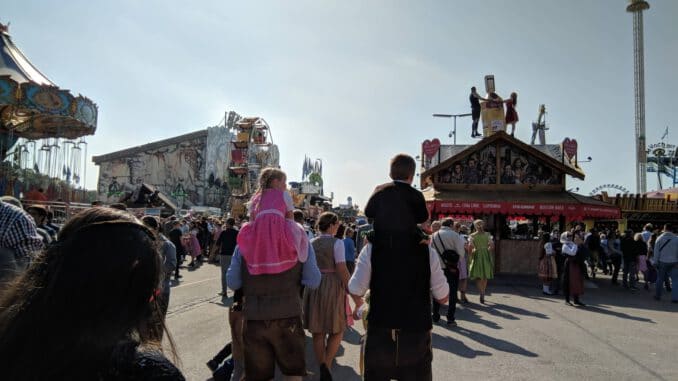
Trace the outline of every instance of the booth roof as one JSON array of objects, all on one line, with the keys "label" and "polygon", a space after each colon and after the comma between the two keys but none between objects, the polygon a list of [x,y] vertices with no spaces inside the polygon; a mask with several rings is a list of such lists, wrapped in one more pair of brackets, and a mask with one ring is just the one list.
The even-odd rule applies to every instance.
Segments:
[{"label": "booth roof", "polygon": [[620,209],[614,205],[589,197],[565,191],[557,192],[474,191],[436,191],[431,188],[423,192],[430,211],[441,213],[468,213],[491,214],[524,215],[548,215],[552,216],[563,215],[571,219],[582,219],[591,217],[598,218],[620,218]]}]

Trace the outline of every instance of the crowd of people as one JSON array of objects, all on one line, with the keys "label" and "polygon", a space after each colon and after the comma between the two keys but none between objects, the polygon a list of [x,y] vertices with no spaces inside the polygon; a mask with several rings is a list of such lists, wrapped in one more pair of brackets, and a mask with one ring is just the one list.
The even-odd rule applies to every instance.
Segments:
[{"label": "crowd of people", "polygon": [[[346,329],[360,320],[365,328],[361,349],[361,373],[366,380],[432,380],[431,329],[441,318],[441,306],[447,305],[445,324],[456,327],[456,303],[470,303],[467,294],[470,280],[475,282],[481,305],[486,301],[488,281],[494,278],[494,239],[481,219],[469,223],[446,218],[431,222],[422,193],[411,186],[416,166],[414,158],[400,153],[391,160],[389,174],[393,181],[376,187],[364,210],[366,218],[343,222],[335,213],[325,212],[310,222],[301,210],[296,210],[286,189],[286,174],[278,168],[262,169],[258,188],[248,205],[248,220],[199,216],[175,217],[135,216],[122,204],[98,205],[74,215],[62,227],[54,224],[47,208],[34,204],[24,210],[18,200],[4,197],[0,203],[0,356],[7,361],[2,373],[9,380],[79,379],[122,380],[183,380],[171,335],[164,327],[173,279],[179,283],[182,269],[196,270],[207,261],[221,266],[221,296],[230,303],[229,320],[232,341],[207,362],[215,380],[271,380],[277,366],[286,380],[300,380],[308,373],[305,355],[305,330],[310,334],[320,381],[332,380],[334,360]],[[584,281],[602,271],[616,284],[621,269],[623,286],[636,291],[640,272],[647,290],[653,283],[658,300],[664,289],[672,292],[672,301],[678,302],[678,292],[670,287],[678,275],[678,242],[669,224],[661,232],[648,225],[642,233],[590,230],[578,225],[567,231],[543,234],[539,273],[545,295],[563,292],[566,302],[583,306]],[[36,347],[43,353],[39,367],[34,365]]]},{"label": "crowd of people", "polygon": [[678,260],[678,241],[672,224],[665,224],[661,230],[648,223],[644,227],[642,232],[635,233],[628,228],[622,235],[618,230],[601,230],[591,229],[587,232],[584,226],[578,224],[562,234],[555,230],[551,233],[542,234],[542,249],[539,265],[539,276],[543,284],[543,293],[547,295],[557,294],[562,289],[565,295],[566,302],[570,304],[570,296],[574,297],[574,304],[584,305],[579,298],[584,288],[583,283],[585,279],[595,279],[598,272],[611,276],[612,285],[619,285],[619,272],[622,272],[621,286],[632,291],[638,291],[639,274],[643,275],[644,289],[649,291],[654,286],[654,299],[660,300],[664,290],[671,293],[671,301],[678,304],[678,291],[671,286],[678,280],[678,271],[676,267]]}]

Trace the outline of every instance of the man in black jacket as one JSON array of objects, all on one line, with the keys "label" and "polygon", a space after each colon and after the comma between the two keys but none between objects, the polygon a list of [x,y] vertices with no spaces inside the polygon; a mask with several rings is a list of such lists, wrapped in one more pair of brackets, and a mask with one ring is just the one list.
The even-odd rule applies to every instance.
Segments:
[{"label": "man in black jacket", "polygon": [[183,277],[179,273],[180,266],[183,262],[183,258],[186,254],[185,249],[181,242],[181,238],[183,234],[180,227],[181,223],[178,221],[174,221],[172,228],[169,232],[168,236],[171,242],[175,245],[176,249],[176,255],[177,263],[175,271],[175,279],[177,280]]},{"label": "man in black jacket", "polygon": [[231,262],[232,256],[236,247],[238,231],[235,227],[235,222],[234,218],[228,218],[225,223],[225,227],[222,231],[216,243],[220,256],[220,264],[222,272],[221,280],[222,284],[222,292],[219,294],[225,297],[227,296],[227,281],[226,274]]},{"label": "man in black jacket", "polygon": [[[378,380],[395,378],[401,380],[432,380],[431,365],[432,358],[431,347],[431,290],[432,268],[442,275],[436,254],[431,256],[428,246],[419,242],[423,239],[416,226],[429,218],[423,194],[411,186],[416,164],[413,158],[404,154],[398,154],[391,161],[390,176],[394,182],[378,186],[365,207],[365,216],[374,219],[374,236],[371,248],[369,277],[370,305],[365,352],[365,380]],[[439,301],[445,304],[449,290],[443,275],[440,279]],[[354,295],[362,295],[364,290],[353,289]]]}]

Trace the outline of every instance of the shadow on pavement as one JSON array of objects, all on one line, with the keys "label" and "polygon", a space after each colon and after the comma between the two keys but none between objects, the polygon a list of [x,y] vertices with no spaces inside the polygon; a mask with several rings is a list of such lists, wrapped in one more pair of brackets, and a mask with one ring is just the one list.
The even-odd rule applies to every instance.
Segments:
[{"label": "shadow on pavement", "polygon": [[[637,291],[632,291],[619,285],[612,285],[611,276],[598,273],[595,279],[586,280],[596,286],[596,288],[586,288],[582,301],[590,305],[631,308],[670,312],[678,311],[678,305],[666,301],[658,302],[653,299],[655,285],[651,284],[648,290],[643,290],[642,286],[643,282],[639,282]],[[513,293],[535,300],[562,303],[564,299],[563,295],[546,296],[542,294],[541,287],[535,286],[533,279],[537,278],[530,276],[508,275],[501,274],[495,282],[498,288],[503,287],[513,289]],[[647,321],[622,313],[620,317],[634,320]],[[602,313],[615,314],[615,313],[604,309]]]},{"label": "shadow on pavement", "polygon": [[[550,319],[547,315],[537,312],[530,311],[522,308],[511,306],[505,304],[497,303],[492,303],[488,305],[492,308],[488,311],[490,314],[492,309],[499,310],[503,310],[510,313],[527,316],[540,318],[541,319]],[[514,318],[517,319],[519,318]]]},{"label": "shadow on pavement", "polygon": [[538,357],[538,355],[526,349],[508,341],[483,334],[461,327],[459,327],[452,330],[479,343],[492,348],[496,350],[520,355],[528,357]]},{"label": "shadow on pavement", "polygon": [[360,345],[361,334],[357,331],[351,327],[347,328],[344,334],[342,341],[355,345]]},{"label": "shadow on pavement", "polygon": [[589,311],[603,314],[613,316],[619,318],[637,321],[642,322],[646,322],[656,324],[653,320],[646,318],[638,317],[619,312],[617,312],[589,304],[586,306],[581,308]]},{"label": "shadow on pavement", "polygon": [[478,356],[491,356],[491,353],[482,351],[477,351],[469,347],[461,341],[448,336],[442,336],[433,332],[432,339],[432,346],[437,349],[460,356],[464,358],[472,359]]},{"label": "shadow on pavement", "polygon": [[[492,321],[483,319],[476,311],[467,304],[463,309],[457,309],[455,316],[455,320],[460,321],[466,321],[470,322],[484,325],[492,329],[503,329],[497,323]],[[445,316],[442,312],[440,313]]]}]

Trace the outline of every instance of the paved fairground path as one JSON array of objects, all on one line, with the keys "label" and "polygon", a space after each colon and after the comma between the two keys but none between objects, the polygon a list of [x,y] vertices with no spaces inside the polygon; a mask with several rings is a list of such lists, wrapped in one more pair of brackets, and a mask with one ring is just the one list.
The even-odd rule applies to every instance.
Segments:
[{"label": "paved fairground path", "polygon": [[[470,286],[469,304],[457,308],[458,327],[446,328],[444,316],[433,330],[433,380],[678,380],[678,304],[669,303],[666,293],[662,302],[654,301],[652,293],[641,288],[634,292],[609,284],[609,277],[600,276],[588,283],[582,300],[589,305],[585,307],[566,306],[562,297],[543,295],[535,278],[502,277],[489,283],[486,305],[479,304],[475,288]],[[184,278],[172,288],[167,324],[176,344],[182,370],[188,380],[206,381],[212,377],[205,364],[230,338],[227,314],[231,299],[223,299],[216,293],[220,291],[220,270],[218,266],[204,264],[195,271],[182,270]],[[332,371],[334,381],[359,380],[359,339],[364,330],[358,324],[346,333]],[[318,380],[318,369],[312,351],[310,337],[307,333],[306,357],[309,374],[306,380]]]}]

